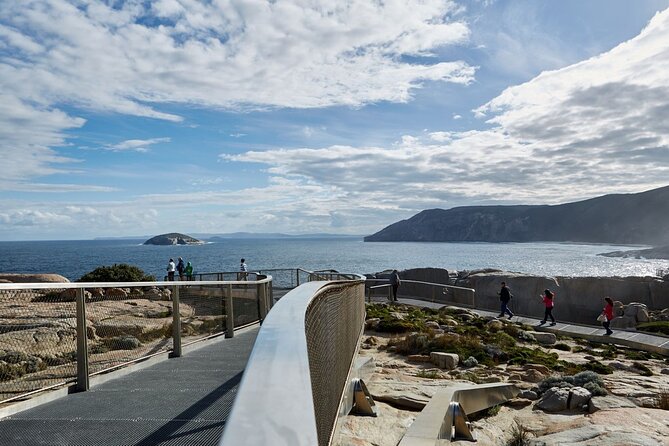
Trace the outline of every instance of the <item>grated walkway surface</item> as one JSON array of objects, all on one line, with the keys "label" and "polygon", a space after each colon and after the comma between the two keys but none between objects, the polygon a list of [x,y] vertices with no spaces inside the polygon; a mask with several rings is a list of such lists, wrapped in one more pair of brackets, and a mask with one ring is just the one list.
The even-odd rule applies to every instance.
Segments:
[{"label": "grated walkway surface", "polygon": [[173,358],[96,386],[87,392],[75,393],[60,399],[0,420],[0,445],[217,445],[221,435],[258,330],[254,328],[235,334],[234,338],[217,341],[190,352],[186,350],[182,358]]}]

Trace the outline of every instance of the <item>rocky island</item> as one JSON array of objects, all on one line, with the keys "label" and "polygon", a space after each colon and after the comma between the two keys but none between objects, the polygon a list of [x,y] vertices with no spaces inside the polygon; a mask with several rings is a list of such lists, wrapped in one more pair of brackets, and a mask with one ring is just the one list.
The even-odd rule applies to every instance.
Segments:
[{"label": "rocky island", "polygon": [[143,243],[145,245],[199,245],[204,244],[204,242],[184,234],[178,233],[169,233],[165,234],[161,234],[151,238]]}]

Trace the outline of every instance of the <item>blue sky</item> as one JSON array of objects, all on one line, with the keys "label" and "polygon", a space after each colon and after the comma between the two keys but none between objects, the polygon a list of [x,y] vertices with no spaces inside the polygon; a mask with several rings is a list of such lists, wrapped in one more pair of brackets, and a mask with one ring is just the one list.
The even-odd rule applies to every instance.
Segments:
[{"label": "blue sky", "polygon": [[5,169],[0,182],[0,239],[72,239],[171,232],[257,232],[369,234],[424,209],[480,204],[559,203],[614,192],[636,192],[669,184],[669,1],[469,1],[427,0],[419,2],[351,0],[342,2],[221,0],[100,1],[30,0],[6,3],[0,11],[0,151]]}]

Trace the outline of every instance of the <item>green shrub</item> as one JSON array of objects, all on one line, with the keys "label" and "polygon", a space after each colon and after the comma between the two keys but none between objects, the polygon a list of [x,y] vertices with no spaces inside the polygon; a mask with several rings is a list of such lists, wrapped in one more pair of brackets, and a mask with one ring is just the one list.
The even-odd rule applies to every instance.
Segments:
[{"label": "green shrub", "polygon": [[582,369],[592,371],[597,373],[602,374],[608,375],[613,373],[613,369],[609,366],[601,363],[595,360],[596,361],[590,361],[582,365],[581,364]]},{"label": "green shrub", "polygon": [[639,362],[633,362],[632,366],[637,370],[638,370],[640,375],[645,376],[653,376],[653,373],[651,369],[650,369],[645,365]]},{"label": "green shrub", "polygon": [[503,349],[507,349],[515,347],[516,343],[515,338],[508,334],[502,331],[500,331],[495,333],[492,337],[491,342],[495,345],[499,346]]},{"label": "green shrub", "polygon": [[594,396],[604,396],[608,394],[608,393],[605,389],[605,388],[593,382],[588,382],[583,385],[583,387],[587,390]]},{"label": "green shrub", "polygon": [[669,321],[656,321],[652,322],[647,322],[637,325],[637,331],[643,331],[655,333],[659,333],[669,335]]},{"label": "green shrub", "polygon": [[378,332],[395,333],[403,333],[411,331],[415,331],[419,329],[417,325],[409,321],[404,320],[392,319],[382,319],[379,323],[376,329]]},{"label": "green shrub", "polygon": [[616,358],[618,353],[617,349],[615,345],[607,345],[603,350],[600,356],[604,359],[614,359]]},{"label": "green shrub", "polygon": [[554,350],[555,349],[563,351],[571,351],[571,347],[567,344],[563,343],[558,343],[553,346]]},{"label": "green shrub", "polygon": [[439,371],[435,370],[419,370],[416,374],[415,376],[420,378],[435,379],[443,379],[443,376]]},{"label": "green shrub", "polygon": [[155,276],[147,275],[138,267],[126,264],[115,264],[111,266],[101,266],[83,275],[77,282],[147,282],[156,281]]},{"label": "green shrub", "polygon": [[593,383],[599,386],[603,386],[604,382],[598,374],[593,371],[583,371],[573,376],[573,381],[574,385],[583,387],[588,383]]}]

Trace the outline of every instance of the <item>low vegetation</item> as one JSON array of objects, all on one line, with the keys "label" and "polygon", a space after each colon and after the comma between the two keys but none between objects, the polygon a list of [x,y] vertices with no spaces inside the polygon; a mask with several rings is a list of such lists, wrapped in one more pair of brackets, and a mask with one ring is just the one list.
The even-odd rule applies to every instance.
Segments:
[{"label": "low vegetation", "polygon": [[79,279],[76,281],[81,282],[147,282],[156,281],[155,276],[146,274],[138,267],[123,263],[121,264],[115,264],[111,266],[101,266],[85,274]]},{"label": "low vegetation", "polygon": [[525,425],[520,422],[516,420],[510,431],[510,439],[506,442],[506,446],[527,446],[530,444],[531,432]]},{"label": "low vegetation", "polygon": [[552,387],[565,388],[569,388],[577,386],[586,388],[592,394],[595,396],[602,396],[608,394],[604,387],[604,383],[601,377],[596,373],[592,371],[583,371],[572,376],[566,375],[559,375],[551,376],[538,383],[537,387],[539,394],[542,394]]},{"label": "low vegetation", "polygon": [[637,331],[642,331],[654,333],[658,333],[666,335],[669,335],[669,321],[655,321],[653,322],[648,322],[642,323],[637,326]]},{"label": "low vegetation", "polygon": [[665,388],[660,391],[657,396],[655,400],[655,404],[654,404],[656,408],[664,410],[669,410],[669,389]]}]

